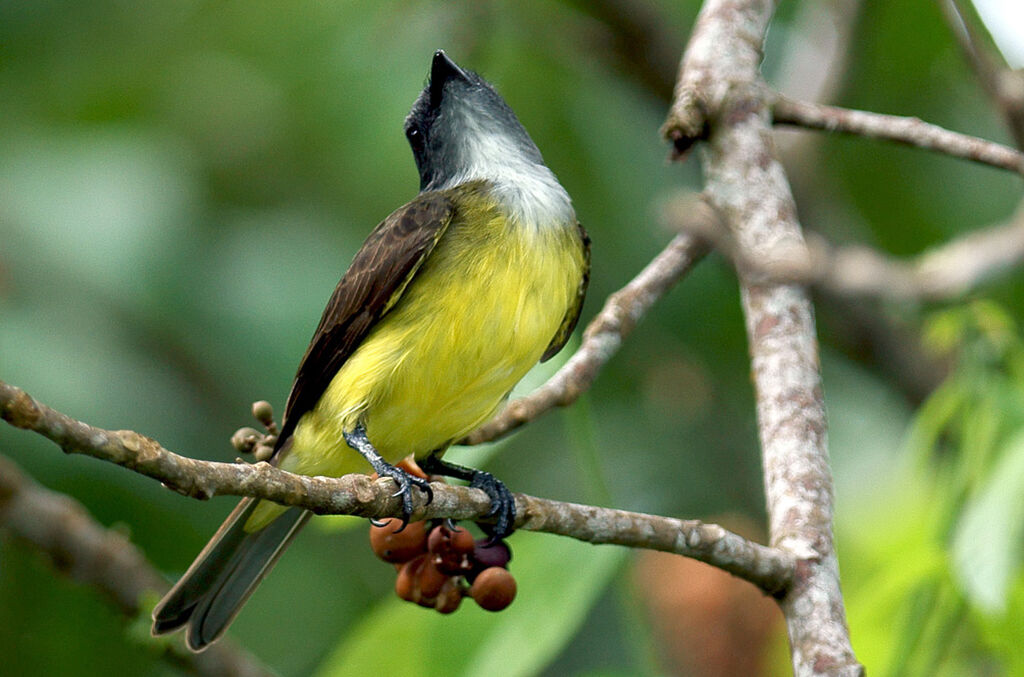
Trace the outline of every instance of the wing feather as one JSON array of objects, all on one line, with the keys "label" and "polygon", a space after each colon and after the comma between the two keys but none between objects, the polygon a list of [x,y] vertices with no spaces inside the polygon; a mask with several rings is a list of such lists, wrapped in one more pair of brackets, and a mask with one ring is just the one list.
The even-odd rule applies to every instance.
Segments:
[{"label": "wing feather", "polygon": [[451,221],[454,205],[445,193],[424,193],[391,214],[372,231],[334,290],[297,372],[286,406],[284,420],[275,451],[282,448],[302,416],[314,407],[337,372],[373,327],[395,303],[431,252]]},{"label": "wing feather", "polygon": [[568,309],[559,328],[549,344],[541,358],[542,362],[546,361],[559,352],[568,340],[578,322],[589,282],[591,254],[590,248],[591,242],[588,234],[584,227],[577,222],[578,231],[584,264],[583,272],[574,302]]}]

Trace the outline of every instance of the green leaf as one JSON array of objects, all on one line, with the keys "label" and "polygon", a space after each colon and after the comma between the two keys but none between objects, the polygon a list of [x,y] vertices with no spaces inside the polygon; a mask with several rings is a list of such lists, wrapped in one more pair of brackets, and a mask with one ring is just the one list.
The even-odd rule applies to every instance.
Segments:
[{"label": "green leaf", "polygon": [[458,611],[448,617],[393,598],[384,601],[347,635],[321,665],[316,677],[370,674],[396,674],[411,676],[501,675],[505,677],[534,674],[553,659],[573,637],[626,558],[627,550],[618,547],[594,546],[566,538],[534,534],[516,536],[515,551],[510,569],[518,582],[518,597],[508,609],[499,613],[483,612],[468,597]]},{"label": "green leaf", "polygon": [[978,619],[978,623],[983,630],[982,639],[1003,662],[1003,674],[1012,675],[1024,675],[1024,642],[1021,642],[1021,618],[1024,618],[1024,573],[1019,573],[1014,584],[1009,592],[1005,613],[1001,616],[987,615]]},{"label": "green leaf", "polygon": [[1024,534],[1024,503],[1020,500],[1024,492],[1024,431],[1010,440],[997,465],[981,490],[968,501],[954,536],[952,551],[956,576],[970,600],[989,612],[1000,612],[1005,609],[1008,588],[1020,565],[1022,552],[1021,539]]}]

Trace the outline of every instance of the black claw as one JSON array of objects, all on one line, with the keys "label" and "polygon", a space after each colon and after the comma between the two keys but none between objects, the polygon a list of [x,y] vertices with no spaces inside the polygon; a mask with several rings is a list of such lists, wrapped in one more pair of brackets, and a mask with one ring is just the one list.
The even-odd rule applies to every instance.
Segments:
[{"label": "black claw", "polygon": [[434,453],[421,462],[421,466],[427,473],[435,473],[469,481],[471,487],[483,490],[491,499],[491,507],[486,516],[490,518],[497,517],[495,524],[480,525],[490,537],[488,542],[495,542],[503,539],[514,531],[516,511],[514,498],[505,485],[489,473],[445,462]]},{"label": "black claw", "polygon": [[391,519],[381,521],[374,518],[369,518],[371,525],[375,527],[380,528],[384,527],[388,525]]},{"label": "black claw", "polygon": [[459,527],[454,519],[450,518],[445,518],[443,522],[445,527],[452,532],[456,532],[461,530],[461,527]]},{"label": "black claw", "polygon": [[391,496],[400,496],[402,500],[402,515],[403,525],[396,533],[401,532],[410,520],[414,509],[413,492],[413,486],[426,493],[428,505],[433,497],[433,492],[426,480],[412,475],[401,469],[390,465],[378,469],[378,475],[392,478],[398,486],[398,490]]},{"label": "black claw", "polygon": [[503,539],[510,535],[514,530],[516,511],[514,497],[504,484],[489,473],[477,470],[470,483],[471,487],[483,490],[491,499],[491,510],[487,513],[488,517],[497,517],[495,524],[487,530],[490,542],[495,542]]},{"label": "black claw", "polygon": [[411,489],[415,486],[426,494],[427,504],[433,500],[433,492],[427,480],[411,475],[407,472],[390,464],[381,457],[369,440],[364,426],[360,424],[351,432],[344,433],[346,443],[361,454],[371,465],[380,477],[389,477],[397,483],[398,489],[393,496],[402,496],[402,525],[396,533],[401,532],[409,522],[413,512],[414,504]]}]

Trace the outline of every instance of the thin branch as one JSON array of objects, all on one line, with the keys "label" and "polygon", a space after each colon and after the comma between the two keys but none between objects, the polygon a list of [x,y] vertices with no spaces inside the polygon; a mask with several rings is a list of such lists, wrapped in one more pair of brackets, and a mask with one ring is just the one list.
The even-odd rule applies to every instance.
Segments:
[{"label": "thin branch", "polygon": [[[754,284],[744,278],[742,293],[757,401],[757,410],[772,544],[798,557],[796,582],[780,602],[786,618],[795,675],[864,675],[850,644],[832,532],[833,494],[826,439],[826,422],[812,309],[806,289],[791,285]],[[773,154],[766,88],[759,74],[764,36],[775,7],[771,0],[708,0],[703,6],[680,66],[676,97],[663,130],[679,152],[701,139],[709,139],[706,161],[707,194],[746,251],[776,250],[782,242],[794,247],[804,246],[785,172]]]},{"label": "thin branch", "polygon": [[765,282],[788,282],[815,286],[834,294],[855,297],[874,297],[899,301],[937,301],[961,297],[994,278],[1024,264],[1024,205],[1011,221],[970,233],[908,260],[899,260],[863,245],[836,247],[820,236],[810,236],[807,247],[785,246],[776,251],[759,251],[755,256],[743,249],[727,229],[700,230],[693,233],[733,260],[734,264],[747,278]]},{"label": "thin branch", "polygon": [[[146,611],[143,607],[146,598],[162,595],[169,586],[138,549],[121,533],[105,528],[94,520],[82,505],[65,495],[43,488],[22,472],[12,460],[0,455],[0,527],[49,555],[55,567],[76,581],[95,588],[130,619]],[[163,655],[167,660],[196,674],[220,677],[268,677],[272,673],[247,653],[228,642],[222,642],[199,654],[186,650],[180,641],[153,640],[153,645],[167,649]]]},{"label": "thin branch", "polygon": [[981,84],[1006,121],[1018,147],[1024,150],[1024,71],[1015,71],[1009,67],[999,50],[994,47],[990,38],[972,10],[957,0],[939,0],[940,7],[965,58],[975,72]]},{"label": "thin branch", "polygon": [[[392,479],[376,479],[357,474],[336,478],[297,476],[262,462],[257,464],[208,462],[187,458],[164,449],[155,441],[132,431],[108,431],[77,421],[32,399],[22,390],[0,381],[0,416],[14,426],[34,431],[52,440],[68,453],[79,453],[112,462],[158,480],[182,494],[203,499],[218,495],[252,496],[309,509],[319,514],[346,514],[378,518],[395,517],[402,512]],[[563,535],[596,544],[614,544],[672,552],[698,559],[748,580],[770,594],[782,594],[792,580],[795,560],[790,554],[749,541],[718,526],[699,522],[547,500],[516,494],[517,528]],[[432,503],[424,505],[423,495],[417,495],[413,519],[451,518],[461,520],[486,520],[491,501],[483,491],[434,482]]]},{"label": "thin branch", "polygon": [[[512,401],[495,417],[458,443],[467,445],[481,444],[502,437],[553,408],[568,406],[591,386],[600,370],[620,348],[625,339],[654,304],[702,259],[709,248],[699,239],[685,233],[673,238],[665,249],[623,288],[608,297],[603,308],[585,330],[581,345],[571,358],[544,384],[529,395]],[[695,231],[711,229],[710,222],[717,218],[706,204],[693,200],[690,210],[680,217],[686,227]]]},{"label": "thin branch", "polygon": [[772,110],[775,124],[786,124],[834,132],[841,132],[892,141],[965,159],[1018,173],[1024,175],[1024,153],[1000,144],[975,137],[950,131],[936,125],[924,122],[918,118],[887,115],[789,99],[781,96],[774,101]]}]

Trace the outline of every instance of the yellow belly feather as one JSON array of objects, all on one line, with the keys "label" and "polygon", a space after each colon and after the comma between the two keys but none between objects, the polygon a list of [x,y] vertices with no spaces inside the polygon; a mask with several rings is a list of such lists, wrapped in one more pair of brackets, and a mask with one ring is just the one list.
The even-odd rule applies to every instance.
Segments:
[{"label": "yellow belly feather", "polygon": [[[494,203],[475,195],[463,198],[455,219],[393,309],[379,322],[340,369],[313,410],[304,415],[295,429],[292,445],[280,466],[300,474],[334,476],[371,470],[369,464],[345,443],[343,435],[363,421],[369,439],[382,456],[392,464],[411,454],[421,458],[452,443],[494,415],[513,386],[536,364],[558,329],[577,292],[584,260],[574,224],[541,224],[537,227],[510,223]],[[248,531],[263,527],[284,509],[264,501],[246,524]]]}]

